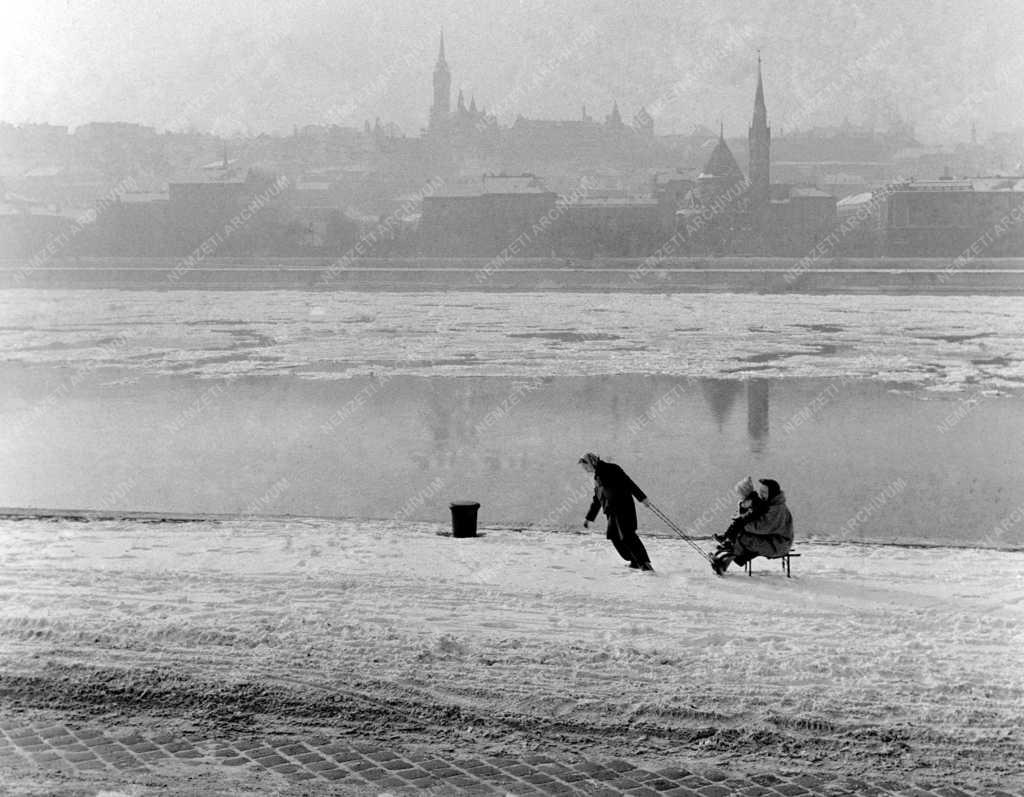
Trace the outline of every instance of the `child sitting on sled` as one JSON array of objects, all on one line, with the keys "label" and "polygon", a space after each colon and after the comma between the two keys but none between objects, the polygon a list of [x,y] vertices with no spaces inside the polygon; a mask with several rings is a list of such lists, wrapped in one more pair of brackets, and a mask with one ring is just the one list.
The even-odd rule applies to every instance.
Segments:
[{"label": "child sitting on sled", "polygon": [[759,480],[761,487],[754,492],[752,480],[748,478],[737,484],[735,489],[740,498],[740,514],[733,519],[724,535],[715,535],[720,545],[710,560],[712,569],[717,575],[722,575],[732,562],[742,566],[757,556],[778,557],[789,552],[793,539],[793,521],[791,513],[786,505],[786,498],[778,482],[769,478]]},{"label": "child sitting on sled", "polygon": [[735,485],[734,489],[739,499],[737,507],[739,513],[732,517],[729,526],[723,534],[712,535],[714,539],[720,543],[720,548],[727,548],[731,550],[733,544],[745,524],[756,518],[759,513],[764,509],[764,501],[755,488],[751,477],[747,476]]}]

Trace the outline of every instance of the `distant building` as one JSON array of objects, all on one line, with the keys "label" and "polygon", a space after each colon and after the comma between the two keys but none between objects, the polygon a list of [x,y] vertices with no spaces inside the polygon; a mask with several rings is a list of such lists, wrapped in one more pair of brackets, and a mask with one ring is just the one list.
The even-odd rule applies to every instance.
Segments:
[{"label": "distant building", "polygon": [[869,190],[874,181],[868,183],[862,176],[839,171],[823,174],[816,183],[818,187],[834,196],[839,200],[854,195],[862,194]]},{"label": "distant building", "polygon": [[888,257],[956,257],[969,251],[974,256],[997,257],[1024,257],[1024,176],[905,182],[889,192],[880,192],[877,217],[882,252]]},{"label": "distant building", "polygon": [[64,205],[46,205],[17,196],[7,194],[0,203],[0,249],[6,257],[36,257],[40,262],[51,258],[76,256],[88,251],[91,242],[92,225],[87,214],[87,208]]},{"label": "distant building", "polygon": [[[495,255],[516,241],[512,256],[548,255],[641,257],[660,250],[669,240],[677,254],[804,255],[833,228],[836,216],[836,198],[814,187],[770,183],[771,129],[768,123],[760,55],[753,115],[749,131],[749,176],[745,176],[725,139],[723,126],[701,173],[694,179],[655,180],[644,197],[621,192],[592,191],[557,209],[554,194],[534,184],[535,178],[485,178],[483,184],[468,191],[451,188],[448,194],[425,199],[422,232],[426,249],[436,254]],[[596,151],[615,138],[622,148],[643,146],[641,136],[623,124],[616,102],[603,125],[597,123],[584,112],[576,123],[518,119],[506,136],[540,158],[547,154],[570,160],[584,150]],[[557,218],[542,234],[520,239],[523,229],[556,208]],[[444,87],[446,71],[440,68],[435,72],[437,86]],[[504,190],[489,190],[487,180],[503,182]],[[443,110],[443,98],[439,93],[435,106]]]},{"label": "distant building", "polygon": [[452,107],[452,75],[446,58],[443,31],[433,72],[433,91],[425,139],[431,150],[432,160],[439,170],[449,173],[457,172],[462,162],[483,158],[496,170],[535,170],[539,164],[566,164],[574,166],[643,161],[655,147],[653,119],[642,106],[629,125],[625,123],[616,100],[602,123],[589,116],[584,105],[580,120],[536,120],[518,116],[509,128],[500,128],[496,117],[477,107],[476,98],[470,98],[468,106],[463,92],[459,90],[454,111]]},{"label": "distant building", "polygon": [[168,227],[168,212],[169,196],[167,192],[154,192],[135,191],[122,194],[118,202],[107,209],[98,220],[98,251],[105,255],[122,256],[154,256],[174,254]]},{"label": "distant building", "polygon": [[905,181],[847,197],[839,201],[837,208],[839,221],[844,233],[838,247],[841,254],[850,256],[879,257],[1016,257],[1024,256],[1024,177],[973,178]]},{"label": "distant building", "polygon": [[696,254],[803,255],[833,228],[836,216],[836,201],[831,195],[814,187],[771,184],[771,129],[768,125],[760,55],[758,55],[757,75],[752,122],[748,129],[749,162],[747,178],[742,172],[724,136],[724,128],[720,129],[719,138],[694,186],[684,198],[676,214],[676,239],[684,251]]},{"label": "distant building", "polygon": [[835,247],[835,254],[846,256],[867,257],[880,257],[884,252],[884,238],[879,210],[881,194],[870,190],[842,197],[837,203],[837,228],[842,234]]},{"label": "distant building", "polygon": [[580,257],[640,257],[651,253],[667,236],[661,204],[656,197],[612,197],[588,196],[566,205],[557,222],[553,239],[553,247],[557,255]]},{"label": "distant building", "polygon": [[723,254],[736,251],[743,240],[748,238],[753,222],[749,209],[749,186],[725,139],[723,126],[720,130],[719,138],[694,186],[685,197],[676,215],[676,235],[683,243],[684,251],[695,254]]},{"label": "distant building", "polygon": [[674,173],[666,174],[656,173],[652,179],[650,190],[652,195],[658,202],[661,221],[661,228],[666,237],[672,235],[675,229],[677,211],[683,207],[690,192],[695,187],[695,181],[683,175],[682,171],[678,170]]},{"label": "distant building", "polygon": [[51,203],[85,206],[109,189],[110,183],[98,169],[88,167],[73,169],[60,165],[50,164],[31,168],[8,182],[11,187],[31,198]]},{"label": "distant building", "polygon": [[477,109],[475,97],[466,105],[463,92],[459,89],[455,112],[451,111],[451,73],[445,56],[444,35],[441,31],[438,55],[433,74],[433,99],[429,114],[428,129],[428,136],[436,140],[446,141],[451,144],[459,144],[466,145],[479,139],[486,130],[493,126],[484,111]]},{"label": "distant building", "polygon": [[423,199],[420,227],[421,247],[424,253],[433,255],[494,256],[510,247],[512,256],[550,256],[551,246],[547,229],[538,232],[534,228],[538,221],[554,208],[557,197],[533,174],[516,175],[486,175],[475,185],[448,185],[445,191]]},{"label": "distant building", "polygon": [[[170,247],[177,253],[190,252],[205,244],[222,256],[237,253],[252,253],[251,243],[255,239],[268,237],[272,234],[265,210],[280,193],[273,178],[251,171],[243,178],[219,180],[170,182],[168,186],[168,202],[167,207]],[[244,224],[234,222],[251,205],[254,209],[249,212]],[[252,221],[258,213],[261,219]]]},{"label": "distant building", "polygon": [[447,186],[445,193],[424,198],[420,234],[424,253],[436,255],[503,257],[634,257],[649,254],[672,232],[661,195],[637,196],[618,191],[591,189],[593,184],[580,184],[563,196],[548,189],[544,182],[532,174],[486,176],[477,183]]},{"label": "distant building", "polygon": [[772,255],[800,257],[808,253],[834,229],[837,219],[837,202],[831,194],[814,187],[775,184],[771,186],[771,196],[764,221],[761,228],[761,252]]}]

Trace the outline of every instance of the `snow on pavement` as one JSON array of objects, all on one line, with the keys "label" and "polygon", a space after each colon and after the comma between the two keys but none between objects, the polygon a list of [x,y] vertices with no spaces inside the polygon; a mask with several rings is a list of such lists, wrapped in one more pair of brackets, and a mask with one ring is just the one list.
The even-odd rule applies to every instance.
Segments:
[{"label": "snow on pavement", "polygon": [[[251,709],[240,696],[252,686],[290,698],[258,709],[268,732],[286,732],[301,718],[357,736],[444,749],[510,753],[556,749],[567,755],[621,755],[652,762],[683,759],[758,768],[779,762],[843,772],[925,772],[973,777],[990,785],[1022,786],[1020,712],[1024,695],[1024,552],[802,543],[789,580],[774,562],[757,561],[753,578],[738,571],[719,579],[679,540],[647,536],[656,576],[626,569],[600,531],[577,534],[486,528],[477,539],[452,539],[442,525],[286,519],[183,523],[3,521],[0,525],[0,672],[7,684],[5,699],[21,711],[86,710],[83,683],[102,691],[115,675],[148,695],[175,694],[173,703],[151,707],[106,693],[100,702],[107,720],[149,727],[177,711],[198,723],[228,723],[218,711],[231,702],[234,724]],[[315,705],[322,695],[344,696],[346,706],[325,717]],[[217,695],[216,705],[204,703],[203,692]]]}]

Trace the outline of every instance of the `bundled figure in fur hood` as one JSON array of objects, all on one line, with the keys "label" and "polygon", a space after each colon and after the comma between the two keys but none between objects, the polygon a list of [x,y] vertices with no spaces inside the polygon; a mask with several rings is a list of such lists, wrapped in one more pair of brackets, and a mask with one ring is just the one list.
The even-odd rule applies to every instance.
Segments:
[{"label": "bundled figure in fur hood", "polygon": [[741,498],[739,515],[735,517],[724,535],[716,535],[719,545],[712,559],[712,570],[721,576],[732,562],[742,566],[757,556],[779,556],[789,552],[793,541],[793,520],[786,503],[785,495],[777,481],[770,479],[760,479],[756,491],[749,477],[735,486]]}]

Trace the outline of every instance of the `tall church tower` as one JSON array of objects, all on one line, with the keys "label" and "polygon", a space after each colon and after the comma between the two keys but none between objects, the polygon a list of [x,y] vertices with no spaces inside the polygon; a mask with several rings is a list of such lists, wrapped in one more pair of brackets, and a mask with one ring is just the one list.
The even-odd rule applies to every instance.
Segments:
[{"label": "tall church tower", "polygon": [[752,122],[748,133],[749,155],[749,168],[748,173],[750,185],[749,193],[752,209],[757,210],[766,206],[770,196],[770,153],[771,131],[768,125],[762,77],[760,52],[758,54],[758,75]]},{"label": "tall church tower", "polygon": [[450,95],[451,77],[445,57],[443,30],[440,35],[440,42],[438,58],[433,73],[433,102],[430,112],[430,125],[434,126],[443,121],[450,113]]}]

